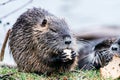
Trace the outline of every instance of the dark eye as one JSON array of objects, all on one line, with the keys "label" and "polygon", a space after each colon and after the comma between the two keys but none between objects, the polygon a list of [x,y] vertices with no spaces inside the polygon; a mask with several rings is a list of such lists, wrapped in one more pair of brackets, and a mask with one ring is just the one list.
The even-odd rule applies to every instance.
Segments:
[{"label": "dark eye", "polygon": [[47,20],[45,18],[42,22],[41,26],[44,27],[46,26],[47,22]]},{"label": "dark eye", "polygon": [[56,33],[58,32],[54,29],[52,29],[50,28],[51,31]]}]

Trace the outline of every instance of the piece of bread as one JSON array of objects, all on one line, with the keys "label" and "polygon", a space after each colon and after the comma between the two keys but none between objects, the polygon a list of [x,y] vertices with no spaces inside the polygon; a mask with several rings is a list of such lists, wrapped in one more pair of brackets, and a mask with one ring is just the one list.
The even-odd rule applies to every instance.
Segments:
[{"label": "piece of bread", "polygon": [[71,56],[71,52],[73,52],[69,49],[64,49],[65,50],[62,52],[66,53],[67,57],[67,58],[71,60],[72,59]]},{"label": "piece of bread", "polygon": [[102,68],[100,68],[100,74],[102,78],[107,79],[105,78],[110,78],[115,79],[120,78],[120,57],[116,55],[114,55],[112,60],[107,64],[109,65],[107,65]]}]

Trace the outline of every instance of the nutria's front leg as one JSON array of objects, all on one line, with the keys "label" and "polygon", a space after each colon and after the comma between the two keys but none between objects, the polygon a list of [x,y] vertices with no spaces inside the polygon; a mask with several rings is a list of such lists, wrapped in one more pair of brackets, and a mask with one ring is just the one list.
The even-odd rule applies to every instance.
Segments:
[{"label": "nutria's front leg", "polygon": [[93,63],[94,67],[96,67],[98,70],[101,66],[102,67],[106,65],[112,60],[113,54],[108,51],[104,50],[103,51],[99,51],[99,54],[98,52],[94,53],[96,54],[94,57]]}]

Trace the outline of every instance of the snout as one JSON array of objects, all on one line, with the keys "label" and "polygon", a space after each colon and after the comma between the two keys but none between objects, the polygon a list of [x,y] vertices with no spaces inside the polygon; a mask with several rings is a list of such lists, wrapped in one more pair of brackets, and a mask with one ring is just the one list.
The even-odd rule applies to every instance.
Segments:
[{"label": "snout", "polygon": [[119,45],[117,44],[113,44],[112,46],[111,44],[110,51],[118,53],[120,52]]},{"label": "snout", "polygon": [[69,35],[65,35],[63,36],[64,42],[65,45],[70,45],[72,43],[71,36]]},{"label": "snout", "polygon": [[77,52],[76,43],[76,42],[73,36],[69,34],[63,36],[63,41],[60,41],[63,43],[61,45],[63,46],[61,46],[63,50],[65,49],[69,49],[73,51]]},{"label": "snout", "polygon": [[118,47],[112,47],[111,50],[114,51],[118,51]]}]

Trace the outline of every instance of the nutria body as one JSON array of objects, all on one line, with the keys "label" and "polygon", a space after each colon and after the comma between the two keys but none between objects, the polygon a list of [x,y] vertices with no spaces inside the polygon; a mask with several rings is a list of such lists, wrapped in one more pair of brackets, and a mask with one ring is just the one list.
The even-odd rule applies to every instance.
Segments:
[{"label": "nutria body", "polygon": [[[14,59],[17,64],[19,71],[30,72],[45,73],[45,72],[49,73],[56,72],[64,72],[69,71],[74,68],[74,67],[76,63],[75,41],[69,29],[67,23],[63,20],[65,19],[61,19],[46,11],[42,9],[38,8],[33,8],[24,13],[18,18],[16,22],[13,26],[9,39],[9,43],[12,54]],[[71,54],[71,58],[73,59],[68,59],[66,54],[62,51],[65,49],[68,49],[72,50]]]}]

